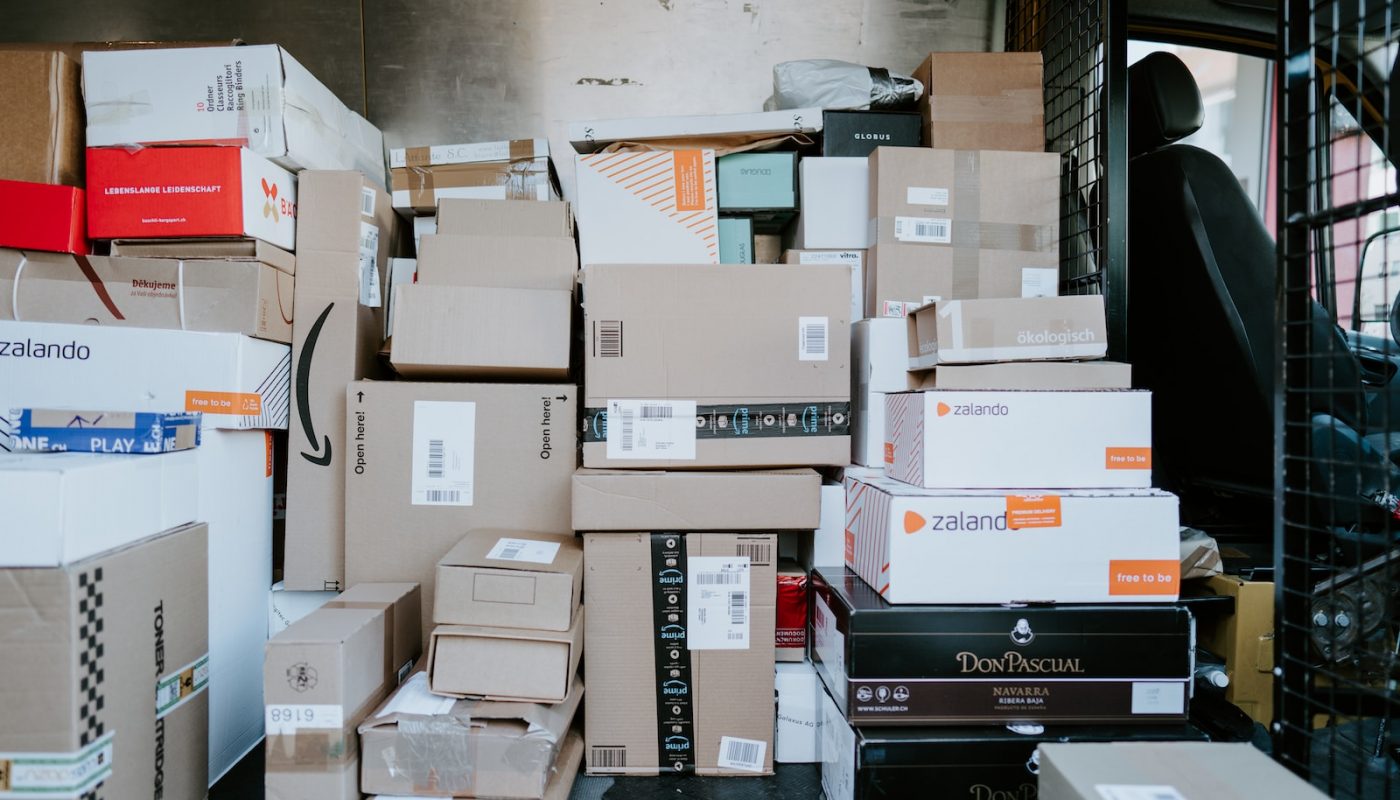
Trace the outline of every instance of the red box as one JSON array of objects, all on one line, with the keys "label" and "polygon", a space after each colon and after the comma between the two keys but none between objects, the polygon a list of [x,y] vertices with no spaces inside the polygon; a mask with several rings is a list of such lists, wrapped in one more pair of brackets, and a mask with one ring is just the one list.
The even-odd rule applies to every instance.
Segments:
[{"label": "red box", "polygon": [[86,235],[84,190],[74,187],[16,181],[0,180],[0,247],[16,249],[85,254],[89,252]]},{"label": "red box", "polygon": [[776,622],[775,639],[775,658],[780,661],[801,660],[805,654],[807,639],[808,605],[808,575],[800,566],[790,562],[779,564],[777,578]]},{"label": "red box", "polygon": [[188,147],[114,148],[89,148],[87,152],[87,192],[88,236],[93,239],[129,239],[211,237],[254,237],[291,251],[295,245],[296,191],[295,175],[245,148],[213,146]]}]

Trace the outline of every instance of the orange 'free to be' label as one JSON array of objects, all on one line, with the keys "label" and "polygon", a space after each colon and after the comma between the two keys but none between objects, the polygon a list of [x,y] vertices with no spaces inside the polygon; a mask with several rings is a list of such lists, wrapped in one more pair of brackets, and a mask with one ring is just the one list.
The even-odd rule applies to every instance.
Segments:
[{"label": "orange 'free to be' label", "polygon": [[1007,527],[1011,529],[1058,527],[1062,525],[1061,500],[1059,495],[1049,494],[1045,495],[1006,495],[1006,513]]},{"label": "orange 'free to be' label", "polygon": [[1109,564],[1109,596],[1153,595],[1176,595],[1178,591],[1180,565],[1178,561],[1169,560],[1111,560]]},{"label": "orange 'free to be' label", "polygon": [[675,206],[677,212],[704,211],[706,207],[703,152],[699,150],[680,150],[673,153],[673,177],[675,189]]},{"label": "orange 'free to be' label", "polygon": [[262,396],[257,393],[192,391],[186,391],[185,408],[186,412],[200,412],[218,414],[256,416],[262,413]]},{"label": "orange 'free to be' label", "polygon": [[1106,447],[1105,469],[1114,470],[1118,469],[1125,470],[1151,469],[1152,463],[1150,447]]}]

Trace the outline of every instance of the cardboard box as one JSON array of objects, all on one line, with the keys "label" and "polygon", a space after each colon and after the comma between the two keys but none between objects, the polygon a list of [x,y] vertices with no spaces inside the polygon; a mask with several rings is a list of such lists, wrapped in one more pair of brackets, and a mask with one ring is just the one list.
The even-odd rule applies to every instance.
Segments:
[{"label": "cardboard box", "polygon": [[6,112],[0,120],[0,180],[63,185],[79,187],[83,186],[83,108],[80,67],[77,61],[57,50],[14,50],[7,48],[0,51],[0,95],[5,98]]},{"label": "cardboard box", "polygon": [[[5,687],[5,714],[0,722],[0,752],[4,753],[3,785],[10,796],[169,797],[204,797],[208,783],[209,678],[205,570],[207,535],[204,525],[190,525],[92,556],[47,569],[0,569],[0,617],[9,620],[0,641],[0,679]],[[23,535],[25,528],[6,528],[10,532]]]},{"label": "cardboard box", "polygon": [[384,147],[380,131],[344,104],[286,51],[274,45],[156,49],[85,53],[83,90],[87,113],[87,143],[89,147],[217,142],[244,146],[290,170],[359,170],[378,187],[384,188]]},{"label": "cardboard box", "polygon": [[797,153],[789,151],[751,152],[727,154],[716,159],[718,175],[719,209],[726,214],[745,214],[753,217],[756,225],[768,232],[776,232],[794,216],[798,207],[798,184]]},{"label": "cardboard box", "polygon": [[[85,194],[82,189],[67,186],[0,180],[0,247],[67,253],[88,253]],[[0,63],[4,62],[4,53],[0,51]]]},{"label": "cardboard box", "polygon": [[799,662],[806,657],[808,639],[807,634],[808,602],[808,575],[806,569],[795,561],[781,560],[777,569],[777,587],[775,641],[775,660],[781,662]]},{"label": "cardboard box", "polygon": [[812,134],[822,131],[822,110],[813,108],[729,114],[633,118],[567,123],[567,136],[578,153],[591,153],[610,144],[620,142],[632,143],[649,142],[658,146],[661,142],[683,143],[687,140],[748,142],[797,134]]},{"label": "cardboard box", "polygon": [[[233,429],[286,428],[287,422],[288,346],[232,334],[102,326],[0,321],[0,407],[106,408],[136,411],[202,411],[204,427]],[[169,369],[169,364],[180,364],[180,370]]]},{"label": "cardboard box", "polygon": [[290,252],[261,240],[252,238],[202,239],[131,240],[115,240],[110,243],[110,254],[115,257],[177,259],[190,260],[214,260],[263,263],[290,275],[295,275],[295,256]]},{"label": "cardboard box", "polygon": [[[404,796],[410,793],[476,797],[566,799],[585,751],[580,736],[570,730],[585,689],[576,676],[564,702],[552,705],[446,698],[429,693],[427,673],[417,672],[359,726],[364,756],[360,787],[366,792]],[[451,757],[431,757],[451,753]]]},{"label": "cardboard box", "polygon": [[884,465],[885,421],[886,395],[906,390],[909,382],[906,327],[903,320],[877,317],[856,322],[852,327],[852,351],[854,379],[852,406],[852,459],[855,464],[882,469]]},{"label": "cardboard box", "polygon": [[284,582],[279,581],[273,585],[268,594],[268,637],[271,638],[331,600],[339,596],[337,591],[298,591],[286,590]]},{"label": "cardboard box", "polygon": [[912,75],[923,84],[924,92],[919,104],[923,119],[923,145],[935,148],[1044,151],[1046,141],[1042,79],[1042,58],[1039,52],[950,52],[930,54]]},{"label": "cardboard box", "polygon": [[774,745],[774,763],[820,763],[822,758],[821,705],[822,689],[813,665],[805,659],[801,661],[775,664],[775,690],[777,698],[777,721]]},{"label": "cardboard box", "polygon": [[[812,272],[797,282],[786,265],[589,265],[584,268],[585,376],[584,466],[593,467],[654,467],[687,468],[809,465],[843,465],[849,461],[849,272],[839,265]],[[605,424],[609,413],[618,415],[615,426]]]},{"label": "cardboard box", "polygon": [[851,302],[851,319],[853,323],[865,318],[864,307],[864,270],[865,250],[787,250],[782,259],[785,263],[803,265],[846,265],[850,267],[852,275]]},{"label": "cardboard box", "polygon": [[16,452],[81,452],[139,454],[157,454],[191,449],[199,445],[201,417],[196,413],[122,412],[81,411],[25,408],[9,411],[10,432],[0,431],[0,446]]},{"label": "cardboard box", "polygon": [[1210,593],[1234,598],[1234,613],[1219,619],[1203,617],[1198,627],[1198,640],[1202,647],[1224,658],[1230,683],[1225,692],[1225,698],[1260,723],[1270,725],[1274,718],[1274,644],[1275,628],[1274,583],[1266,581],[1246,581],[1234,575],[1217,575],[1204,582]]},{"label": "cardboard box", "polygon": [[429,285],[421,281],[422,269],[420,265],[420,282],[395,290],[395,326],[390,360],[396,372],[408,378],[499,379],[561,381],[569,377],[572,337],[573,293],[559,290]]},{"label": "cardboard box", "polygon": [[824,122],[821,156],[865,158],[878,146],[917,147],[922,145],[922,120],[919,112],[866,111],[852,110],[825,110],[823,114]]},{"label": "cardboard box", "polygon": [[417,260],[406,258],[389,258],[387,281],[387,296],[384,337],[388,339],[392,332],[394,319],[393,311],[394,303],[394,294],[397,287],[411,285],[416,282],[417,270]]},{"label": "cardboard box", "polygon": [[867,158],[806,157],[801,160],[799,169],[802,212],[796,225],[795,244],[797,249],[817,250],[822,249],[850,250],[867,248],[869,242],[868,223],[870,216],[870,173]]},{"label": "cardboard box", "polygon": [[1171,605],[1114,606],[1096,605],[1009,608],[989,606],[893,606],[853,573],[843,568],[818,567],[812,577],[812,658],[819,674],[847,720],[856,725],[1074,723],[1184,723],[1193,679],[1194,622],[1188,609]]},{"label": "cardboard box", "polygon": [[385,335],[384,303],[375,304],[373,294],[394,249],[396,220],[387,196],[360,173],[307,171],[301,174],[301,193],[306,205],[299,221],[297,293],[292,357],[297,366],[291,394],[292,424],[289,435],[287,528],[285,582],[294,591],[344,588],[345,473],[347,464],[344,449],[346,383],[385,374],[376,357]]},{"label": "cardboard box", "polygon": [[846,564],[890,603],[999,604],[1017,602],[1110,603],[1168,602],[1177,598],[1179,587],[1179,522],[1176,496],[1155,490],[1077,490],[1051,494],[1020,494],[987,490],[925,490],[882,477],[847,475]]},{"label": "cardboard box", "polygon": [[924,369],[940,365],[1008,361],[1097,359],[1107,355],[1107,336],[1103,297],[1094,295],[1011,299],[955,300],[938,302],[910,311],[907,324],[909,369]]},{"label": "cardboard box", "polygon": [[454,235],[440,233],[421,238],[418,248],[417,271],[419,283],[437,286],[461,286],[555,290],[572,292],[577,277],[578,261],[574,239],[564,236],[524,236],[490,234]]},{"label": "cardboard box", "polygon": [[1220,800],[1266,797],[1282,800],[1323,800],[1324,795],[1252,744],[1217,742],[1145,742],[1123,741],[1100,743],[1042,743],[1037,750],[1040,765],[1039,784],[1041,800],[1090,800],[1127,798],[1150,791],[1163,798],[1207,797]]},{"label": "cardboard box", "polygon": [[187,237],[254,237],[289,250],[295,246],[297,218],[297,176],[247,149],[224,147],[158,147],[133,150],[118,148],[89,148],[87,156],[87,203],[88,235],[94,239]]},{"label": "cardboard box", "polygon": [[423,636],[421,627],[422,601],[421,586],[411,582],[362,582],[354,585],[326,603],[321,607],[330,609],[341,608],[366,609],[383,613],[385,618],[385,646],[384,679],[389,687],[395,687],[408,676],[421,654]]},{"label": "cardboard box", "polygon": [[820,475],[809,469],[795,469],[733,472],[713,471],[677,472],[581,469],[574,474],[572,488],[572,529],[582,531],[641,531],[664,530],[706,531],[759,530],[813,530],[818,524]]},{"label": "cardboard box", "polygon": [[783,253],[782,236],[777,234],[755,234],[753,243],[754,255],[754,263],[767,264],[781,263]]},{"label": "cardboard box", "polygon": [[822,484],[820,492],[820,513],[819,524],[813,535],[813,546],[809,559],[811,563],[803,563],[808,569],[817,565],[831,565],[844,563],[845,545],[845,486],[840,482]]},{"label": "cardboard box", "polygon": [[755,262],[754,221],[753,217],[723,217],[718,220],[719,252],[719,262],[727,264],[751,264]]},{"label": "cardboard box", "polygon": [[[415,248],[415,253],[421,242],[421,238],[426,235],[432,235],[437,233],[437,223],[436,216],[417,216],[413,218],[412,226]],[[511,202],[509,201],[487,201],[490,202]]]},{"label": "cardboard box", "polygon": [[921,306],[940,301],[979,298],[1005,298],[1054,296],[1057,290],[1058,268],[1045,265],[1050,259],[1038,256],[1026,260],[1041,266],[1024,266],[985,260],[974,267],[969,261],[962,267],[950,267],[946,252],[925,245],[896,243],[873,246],[868,251],[866,315],[872,317],[904,317]]},{"label": "cardboard box", "polygon": [[294,276],[257,261],[225,261],[103,257],[37,253],[0,249],[0,295],[12,298],[9,307],[0,306],[0,319],[238,333],[284,344],[291,343],[294,294]]},{"label": "cardboard box", "polygon": [[441,200],[449,198],[468,199],[548,201],[558,197],[549,157],[548,142],[544,138],[471,144],[443,145],[391,149],[389,161],[394,209],[431,215]]},{"label": "cardboard box", "polygon": [[[995,488],[999,487],[1072,488],[1143,488],[1151,486],[1151,393],[1144,391],[971,391],[933,390],[886,395],[885,475],[925,488]],[[1018,454],[1014,460],[1004,456],[1011,452]]]},{"label": "cardboard box", "polygon": [[478,625],[556,631],[568,631],[582,595],[582,542],[572,534],[527,533],[503,534],[494,530],[471,531],[438,562],[434,622],[441,624]]},{"label": "cardboard box", "polygon": [[473,696],[492,700],[551,703],[564,701],[576,676],[583,646],[584,609],[580,607],[569,629],[561,632],[475,625],[439,625],[431,632],[427,666],[430,690],[436,694],[457,697]]},{"label": "cardboard box", "polygon": [[[523,531],[569,531],[569,494],[577,444],[577,390],[569,385],[472,384],[359,381],[348,387],[345,438],[348,454],[344,475],[346,570],[351,585],[363,581],[414,581],[423,585],[424,631],[430,630],[438,560],[470,530]],[[441,443],[444,468],[440,475],[429,474],[436,441]]]},{"label": "cardboard box", "polygon": [[[515,237],[530,236],[558,236],[571,237],[575,234],[570,204],[563,201],[506,201],[448,198],[439,202],[435,219],[435,230],[425,232],[446,235],[499,235]],[[415,229],[419,218],[415,218]]]},{"label": "cardboard box", "polygon": [[773,690],[764,677],[774,669],[773,646],[777,535],[770,533],[585,533],[586,621],[590,698],[586,709],[587,773],[633,775],[691,772],[700,775],[754,775],[772,773],[774,718]]},{"label": "cardboard box", "polygon": [[717,231],[717,194],[713,150],[675,150],[592,154],[575,156],[581,264],[644,263],[706,264],[719,263]]},{"label": "cardboard box", "polygon": [[1012,362],[965,365],[945,365],[926,371],[908,373],[910,388],[960,390],[1064,390],[1070,391],[1132,389],[1131,364],[1106,361],[1074,362]]}]

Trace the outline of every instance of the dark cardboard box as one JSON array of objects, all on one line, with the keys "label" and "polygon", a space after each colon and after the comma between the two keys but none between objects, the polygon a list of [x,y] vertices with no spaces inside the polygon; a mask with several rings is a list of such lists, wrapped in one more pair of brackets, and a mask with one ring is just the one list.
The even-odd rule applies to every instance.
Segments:
[{"label": "dark cardboard box", "polygon": [[917,147],[921,145],[922,118],[919,112],[898,112],[835,110],[827,110],[823,112],[824,124],[821,155],[825,157],[867,157],[878,146]]}]

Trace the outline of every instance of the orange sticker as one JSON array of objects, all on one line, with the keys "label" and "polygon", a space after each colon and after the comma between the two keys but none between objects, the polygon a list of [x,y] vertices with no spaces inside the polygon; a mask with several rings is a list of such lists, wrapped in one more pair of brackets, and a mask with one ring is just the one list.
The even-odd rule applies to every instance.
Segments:
[{"label": "orange sticker", "polygon": [[704,211],[706,206],[703,150],[679,150],[673,152],[673,177],[675,192],[675,208],[676,212]]},{"label": "orange sticker", "polygon": [[271,478],[273,476],[274,464],[274,441],[272,431],[265,431],[265,477]]},{"label": "orange sticker", "polygon": [[894,442],[886,442],[884,445],[884,463],[893,465],[894,461]]},{"label": "orange sticker", "polygon": [[1062,525],[1061,500],[1060,495],[1006,495],[1006,513],[1007,527],[1011,529],[1058,527]]},{"label": "orange sticker", "polygon": [[1105,468],[1111,470],[1128,470],[1151,469],[1151,447],[1107,447],[1106,452]]},{"label": "orange sticker", "polygon": [[1178,588],[1180,565],[1177,560],[1111,560],[1109,564],[1109,595],[1116,596],[1150,595],[1157,596],[1178,594]]},{"label": "orange sticker", "polygon": [[262,398],[260,394],[253,393],[186,391],[185,410],[189,412],[199,412],[219,414],[256,416],[262,413]]},{"label": "orange sticker", "polygon": [[853,565],[855,560],[855,533],[847,527],[844,532],[844,557],[846,565]]}]

